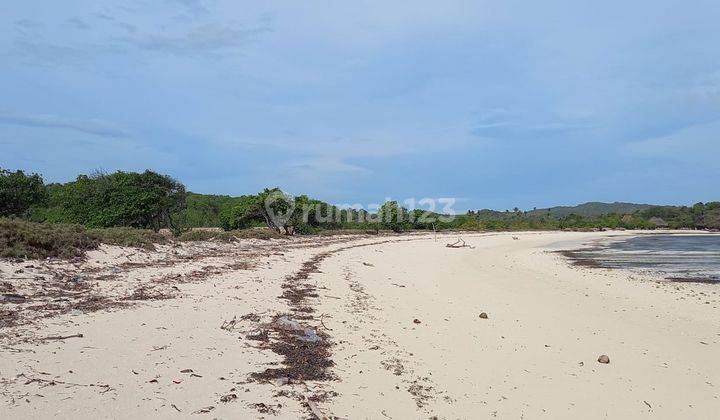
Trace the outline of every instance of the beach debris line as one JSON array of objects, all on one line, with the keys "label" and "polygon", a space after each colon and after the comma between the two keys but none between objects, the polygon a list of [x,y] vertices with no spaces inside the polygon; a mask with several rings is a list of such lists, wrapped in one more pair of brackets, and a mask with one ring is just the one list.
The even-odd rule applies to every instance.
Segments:
[{"label": "beach debris line", "polygon": [[254,379],[269,381],[286,378],[291,381],[318,380],[330,380],[335,378],[327,369],[335,365],[330,358],[330,344],[327,334],[306,326],[286,315],[278,315],[267,327],[267,331],[272,333],[273,340],[264,341],[261,345],[285,357],[282,368],[269,368],[262,372],[251,374]]},{"label": "beach debris line", "polygon": [[321,337],[317,334],[315,330],[311,328],[306,328],[299,324],[298,322],[291,319],[286,316],[281,316],[274,322],[277,324],[278,328],[287,331],[293,331],[298,333],[297,338],[302,341],[313,342],[321,341]]},{"label": "beach debris line", "polygon": [[604,355],[599,356],[597,360],[598,360],[599,363],[605,364],[609,364],[610,362],[610,360],[608,356],[603,354]]},{"label": "beach debris line", "polygon": [[311,274],[320,272],[319,266],[321,262],[332,255],[349,249],[379,244],[389,241],[379,241],[370,243],[350,245],[319,253],[304,262],[296,273],[287,276],[282,286],[284,290],[280,298],[287,301],[292,314],[277,314],[270,323],[263,325],[259,333],[251,339],[260,340],[260,346],[271,350],[284,357],[283,368],[269,368],[262,372],[252,373],[251,378],[271,382],[279,380],[286,383],[308,380],[333,380],[337,377],[328,370],[335,364],[330,358],[332,345],[329,335],[323,331],[319,331],[300,322],[316,321],[314,308],[310,305],[313,299],[319,298],[316,285],[308,281]]},{"label": "beach debris line", "polygon": [[[344,246],[316,254],[309,259],[303,262],[299,270],[293,274],[286,276],[282,285],[283,293],[279,298],[286,301],[290,309],[290,313],[277,313],[270,322],[260,325],[255,336],[245,338],[258,340],[260,349],[269,349],[284,358],[281,367],[272,367],[249,375],[252,380],[271,383],[277,386],[302,383],[306,381],[331,381],[339,378],[330,370],[335,364],[331,357],[332,342],[327,332],[318,330],[322,327],[330,331],[323,323],[322,316],[316,317],[313,305],[320,296],[318,292],[318,285],[308,279],[313,274],[321,272],[319,267],[321,262],[334,254],[350,249],[400,241],[395,239]],[[318,410],[316,404],[330,397],[331,393],[326,391],[320,396],[308,398],[313,404],[306,403],[305,408],[318,419],[329,418]],[[315,322],[318,325],[308,325]]]},{"label": "beach debris line", "polygon": [[467,244],[466,243],[462,238],[457,238],[459,239],[455,242],[446,244],[446,247],[451,248],[469,248],[474,249],[474,246],[471,246]]},{"label": "beach debris line", "polygon": [[13,293],[5,293],[0,296],[0,302],[18,303],[22,303],[26,301],[28,299],[24,296],[19,294]]}]

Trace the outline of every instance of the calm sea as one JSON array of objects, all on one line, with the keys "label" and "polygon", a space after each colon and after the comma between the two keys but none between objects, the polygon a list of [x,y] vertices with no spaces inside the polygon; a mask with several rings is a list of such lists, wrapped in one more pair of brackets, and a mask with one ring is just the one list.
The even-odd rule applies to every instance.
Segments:
[{"label": "calm sea", "polygon": [[588,261],[595,263],[601,267],[651,271],[662,274],[669,278],[714,282],[720,282],[720,235],[645,235],[624,239],[614,239],[589,249],[572,252],[574,259]]}]

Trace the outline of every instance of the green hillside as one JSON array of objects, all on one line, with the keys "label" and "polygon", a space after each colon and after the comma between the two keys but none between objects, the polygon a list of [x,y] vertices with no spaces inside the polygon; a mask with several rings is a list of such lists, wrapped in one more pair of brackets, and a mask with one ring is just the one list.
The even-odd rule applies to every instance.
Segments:
[{"label": "green hillside", "polygon": [[647,204],[640,204],[621,202],[606,203],[600,202],[589,202],[574,206],[559,206],[543,209],[539,209],[528,212],[529,215],[548,215],[554,218],[561,218],[573,214],[585,217],[595,217],[607,214],[632,214],[638,211],[646,210],[654,206]]}]

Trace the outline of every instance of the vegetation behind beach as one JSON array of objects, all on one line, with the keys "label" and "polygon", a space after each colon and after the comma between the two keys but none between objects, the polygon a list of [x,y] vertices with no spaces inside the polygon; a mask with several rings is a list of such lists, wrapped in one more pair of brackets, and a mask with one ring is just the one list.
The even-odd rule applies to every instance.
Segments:
[{"label": "vegetation behind beach", "polygon": [[[388,201],[373,213],[364,210],[342,208],[305,196],[291,196],[276,188],[265,190],[257,194],[240,196],[210,195],[188,192],[183,184],[169,176],[150,171],[81,174],[73,182],[46,184],[41,175],[0,169],[0,217],[13,219],[1,221],[3,255],[67,256],[102,242],[148,248],[166,238],[154,232],[168,228],[178,240],[230,240],[241,237],[269,238],[283,235],[343,232],[358,232],[446,230],[503,231],[531,230],[655,229],[660,228],[683,229],[720,229],[720,202],[698,203],[692,206],[663,206],[627,203],[587,203],[573,207],[558,207],[523,211],[517,208],[502,211],[486,209],[474,210],[451,217],[418,209],[406,209],[394,201]],[[281,222],[271,218],[274,211],[286,215]],[[52,251],[65,247],[67,251]]]}]

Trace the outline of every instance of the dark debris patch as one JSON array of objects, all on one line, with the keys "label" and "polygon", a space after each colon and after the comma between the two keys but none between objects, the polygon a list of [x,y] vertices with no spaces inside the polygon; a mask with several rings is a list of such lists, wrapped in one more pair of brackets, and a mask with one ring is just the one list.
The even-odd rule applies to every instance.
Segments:
[{"label": "dark debris patch", "polygon": [[435,393],[434,388],[426,383],[429,378],[420,378],[410,383],[412,384],[408,387],[408,391],[412,396],[415,401],[418,408],[422,408],[426,406],[430,400],[432,400]]},{"label": "dark debris patch", "polygon": [[583,257],[581,252],[576,250],[562,250],[556,252],[568,259],[574,266],[586,267],[591,268],[604,268],[597,260],[591,258]]},{"label": "dark debris patch", "polygon": [[248,313],[239,317],[240,320],[255,322],[259,322],[260,321],[260,317],[258,314],[252,313]]},{"label": "dark debris patch", "polygon": [[131,294],[122,298],[122,300],[127,301],[139,301],[160,300],[171,299],[175,297],[174,294],[161,291],[155,288],[146,286],[140,286],[134,290]]},{"label": "dark debris patch", "polygon": [[713,284],[720,284],[720,279],[716,278],[708,277],[667,277],[667,279],[673,282],[684,283],[692,283]]},{"label": "dark debris patch", "polygon": [[[276,415],[278,414],[278,410],[274,407],[270,405],[268,405],[264,403],[251,403],[253,404],[248,404],[248,407],[256,409],[259,413],[266,414]],[[280,404],[279,403],[277,408],[281,408],[282,405]]]},{"label": "dark debris patch", "polygon": [[14,310],[8,310],[0,309],[0,329],[13,327],[17,325],[19,317],[18,311]]},{"label": "dark debris patch", "polygon": [[291,332],[279,330],[274,332],[275,338],[268,342],[266,347],[278,354],[284,356],[283,367],[277,368],[269,368],[262,372],[251,374],[254,379],[262,381],[272,381],[278,379],[287,379],[293,382],[304,381],[326,381],[337,379],[329,370],[335,364],[330,358],[331,354],[330,349],[332,344],[328,340],[326,335],[322,333],[317,334],[322,338],[318,341],[313,342],[303,340],[302,332]]}]

